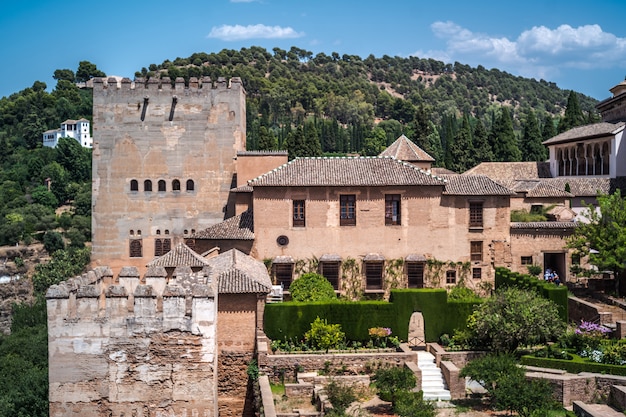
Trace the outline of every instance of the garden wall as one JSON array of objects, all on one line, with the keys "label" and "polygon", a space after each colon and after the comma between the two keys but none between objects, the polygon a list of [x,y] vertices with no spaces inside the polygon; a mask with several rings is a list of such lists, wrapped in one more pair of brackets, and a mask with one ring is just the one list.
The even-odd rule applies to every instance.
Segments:
[{"label": "garden wall", "polygon": [[322,370],[327,370],[333,373],[361,374],[383,365],[403,366],[407,362],[416,360],[415,352],[411,351],[406,345],[402,345],[402,351],[398,352],[381,351],[375,352],[341,353],[335,353],[321,354],[317,353],[279,354],[274,354],[269,350],[266,338],[260,336],[258,344],[258,361],[259,371],[266,374],[272,382],[277,382],[282,379],[294,381],[298,372],[310,372]]}]

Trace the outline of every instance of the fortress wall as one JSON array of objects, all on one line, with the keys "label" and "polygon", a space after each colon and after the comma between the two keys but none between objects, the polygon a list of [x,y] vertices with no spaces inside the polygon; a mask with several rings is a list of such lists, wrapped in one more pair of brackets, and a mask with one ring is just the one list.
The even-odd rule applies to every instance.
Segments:
[{"label": "fortress wall", "polygon": [[[201,79],[192,78],[187,87],[181,77],[172,84],[168,78],[130,81],[127,77],[118,83],[115,79],[95,79],[93,91],[93,130],[92,239],[93,245],[92,260],[94,266],[108,265],[116,274],[125,265],[135,266],[142,273],[147,263],[155,257],[155,238],[172,238],[171,247],[182,241],[192,233],[219,222],[234,213],[234,202],[229,201],[229,190],[236,185],[236,152],[245,150],[246,115],[245,110],[245,92],[240,79],[235,77],[228,81],[222,77],[215,82],[206,77]],[[131,239],[141,242],[141,254],[131,254],[129,244]],[[145,181],[150,181],[152,191],[145,190]],[[164,189],[159,190],[159,181],[163,181]],[[188,190],[188,181],[192,181],[192,188]]]},{"label": "fortress wall", "polygon": [[138,274],[131,279],[132,269],[124,268],[124,275],[114,277],[109,268],[98,268],[92,272],[51,287],[46,294],[48,307],[50,410],[50,416],[181,416],[186,415],[217,416],[217,312],[216,289],[203,273],[175,277],[167,283],[164,278],[149,278],[165,281],[159,286],[141,284]]}]

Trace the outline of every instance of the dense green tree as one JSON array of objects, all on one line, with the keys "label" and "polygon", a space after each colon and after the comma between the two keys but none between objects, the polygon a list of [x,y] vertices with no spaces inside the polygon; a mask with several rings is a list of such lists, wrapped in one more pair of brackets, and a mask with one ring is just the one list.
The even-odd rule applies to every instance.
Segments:
[{"label": "dense green tree", "polygon": [[496,117],[494,125],[490,133],[489,138],[493,149],[495,161],[504,162],[513,162],[521,160],[521,153],[518,147],[510,112],[507,106],[500,107],[500,113],[498,117]]},{"label": "dense green tree", "polygon": [[85,82],[92,78],[97,77],[105,77],[106,75],[105,73],[97,69],[96,65],[88,61],[80,61],[76,73],[75,82]]},{"label": "dense green tree", "polygon": [[306,152],[306,156],[317,157],[322,155],[322,149],[317,130],[313,121],[307,121],[304,126]]},{"label": "dense green tree", "polygon": [[570,91],[568,98],[564,116],[559,122],[558,128],[558,132],[561,133],[572,128],[585,124],[585,118],[582,111],[579,103],[578,96],[574,91]]},{"label": "dense green tree", "polygon": [[478,164],[482,162],[490,162],[494,160],[494,157],[492,149],[489,143],[487,130],[481,120],[477,120],[474,129],[473,134],[472,151],[474,155],[474,163]]},{"label": "dense green tree", "polygon": [[553,117],[550,117],[552,116],[546,114],[544,121],[542,132],[542,137],[543,141],[545,141],[552,138],[552,137],[556,136],[557,133],[556,128]]},{"label": "dense green tree", "polygon": [[58,80],[65,80],[71,82],[75,82],[75,74],[73,70],[67,69],[58,69],[54,71],[53,79]]},{"label": "dense green tree", "polygon": [[306,273],[302,275],[290,285],[290,291],[293,301],[308,302],[336,300],[336,295],[331,283],[322,275],[315,273]]},{"label": "dense green tree", "polygon": [[555,340],[565,329],[565,324],[560,318],[557,306],[551,301],[541,297],[536,292],[511,288],[506,288],[498,291],[488,299],[468,318],[467,327],[469,334],[468,343],[475,348],[488,350],[495,353],[506,353],[513,352],[520,346],[532,345]]},{"label": "dense green tree", "polygon": [[555,406],[552,391],[548,382],[544,380],[527,380],[525,376],[525,369],[518,366],[514,357],[509,355],[498,355],[491,354],[471,361],[461,370],[460,376],[469,378],[480,383],[487,391],[497,409],[514,411],[520,416],[529,417],[537,412],[546,413]]},{"label": "dense green tree", "polygon": [[259,131],[258,150],[278,150],[278,145],[276,137],[272,130],[267,128],[266,126],[259,126]]},{"label": "dense green tree", "polygon": [[61,234],[55,231],[48,231],[44,234],[43,241],[44,247],[49,254],[56,252],[57,250],[61,250],[65,249],[65,243],[63,238]]},{"label": "dense green tree", "polygon": [[49,207],[54,208],[58,207],[58,200],[55,195],[44,186],[38,186],[31,191],[31,197],[34,203],[40,204]]},{"label": "dense green tree", "polygon": [[[626,200],[621,196],[621,192],[618,188],[613,194],[597,196],[597,208],[590,204],[583,214],[587,221],[579,222],[572,235],[567,241],[568,247],[573,248],[578,256],[587,256],[590,264],[595,266],[598,271],[611,271],[615,277],[616,291],[621,295],[626,294]],[[590,273],[595,271],[586,271]]]},{"label": "dense green tree", "polygon": [[365,139],[361,153],[368,156],[375,156],[379,154],[384,150],[387,138],[386,132],[380,127],[375,127],[371,132]]},{"label": "dense green tree", "polygon": [[535,112],[531,109],[526,116],[523,126],[522,136],[520,142],[520,150],[523,156],[524,161],[542,162],[546,160],[548,156],[546,147],[542,143],[543,140],[538,121]]},{"label": "dense green tree", "polygon": [[57,160],[61,166],[63,166],[69,174],[69,180],[79,182],[89,181],[91,178],[91,151],[87,148],[82,147],[79,142],[71,138],[60,138],[57,145]]},{"label": "dense green tree", "polygon": [[446,166],[453,171],[461,173],[474,166],[474,154],[472,150],[472,133],[468,115],[463,115],[461,126],[457,132],[452,143],[448,147],[449,159],[450,163]]}]

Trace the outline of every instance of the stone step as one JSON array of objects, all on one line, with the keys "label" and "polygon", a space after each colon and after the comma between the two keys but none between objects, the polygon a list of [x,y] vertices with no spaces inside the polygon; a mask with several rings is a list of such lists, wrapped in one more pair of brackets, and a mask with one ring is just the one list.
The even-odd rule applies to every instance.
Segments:
[{"label": "stone step", "polygon": [[422,380],[422,390],[424,397],[424,399],[434,401],[447,401],[451,400],[450,392],[446,388],[440,368],[437,367],[435,363],[435,356],[427,352],[421,352],[417,352],[417,365],[421,372]]}]

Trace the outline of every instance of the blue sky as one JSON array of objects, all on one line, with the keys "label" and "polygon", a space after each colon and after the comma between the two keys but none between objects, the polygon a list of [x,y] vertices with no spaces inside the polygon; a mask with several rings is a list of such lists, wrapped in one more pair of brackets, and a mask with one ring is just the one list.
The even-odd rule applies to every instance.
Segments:
[{"label": "blue sky", "polygon": [[88,60],[109,75],[133,77],[135,72],[151,64],[188,56],[195,52],[210,52],[254,46],[288,49],[293,45],[316,54],[320,52],[380,57],[385,55],[406,57],[410,55],[503,70],[512,74],[555,82],[561,88],[575,90],[601,100],[610,96],[608,89],[626,78],[626,3],[622,0],[540,0],[511,1],[461,0],[433,1],[410,0],[362,1],[318,0],[192,0],[143,2],[112,0],[95,4],[74,0],[54,1],[20,0],[3,2],[0,6],[0,98],[31,86],[34,81],[44,81],[51,90],[56,83],[52,78],[55,69],[77,69],[79,61]]}]

